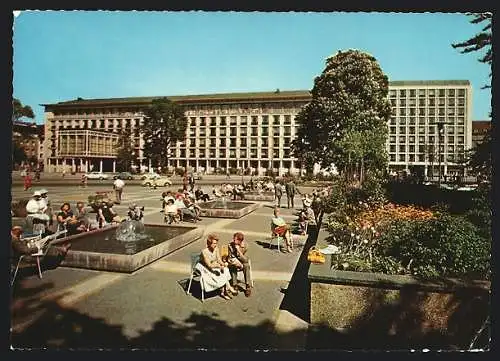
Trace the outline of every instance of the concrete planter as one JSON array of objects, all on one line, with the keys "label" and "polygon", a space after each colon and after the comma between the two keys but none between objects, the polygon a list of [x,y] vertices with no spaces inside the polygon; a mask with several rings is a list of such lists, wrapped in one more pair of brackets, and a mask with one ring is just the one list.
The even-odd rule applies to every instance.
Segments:
[{"label": "concrete planter", "polygon": [[336,347],[388,349],[428,348],[443,349],[466,349],[475,333],[489,314],[490,282],[482,281],[466,281],[455,279],[443,279],[431,281],[405,276],[331,270],[331,255],[327,255],[325,263],[320,265],[310,264],[308,275],[310,286],[310,322],[312,334],[316,333],[315,342],[311,347],[326,348]]},{"label": "concrete planter", "polygon": [[[70,249],[61,264],[63,266],[88,269],[130,273],[135,271],[182,247],[195,241],[204,235],[205,227],[174,226],[178,228],[186,228],[187,232],[181,234],[173,238],[164,241],[152,247],[146,249],[134,254],[123,254],[82,251]],[[92,233],[98,233],[102,230],[93,231],[60,239],[54,244],[71,242],[76,243],[80,239]],[[170,227],[161,225],[151,225],[146,226],[155,227]]]},{"label": "concrete planter", "polygon": [[242,205],[239,209],[211,208],[203,208],[215,202],[211,201],[209,202],[199,204],[201,209],[201,217],[222,218],[232,218],[237,219],[243,217],[243,216],[252,212],[261,206],[259,203],[254,203],[243,201],[231,201],[231,203],[238,204]]}]

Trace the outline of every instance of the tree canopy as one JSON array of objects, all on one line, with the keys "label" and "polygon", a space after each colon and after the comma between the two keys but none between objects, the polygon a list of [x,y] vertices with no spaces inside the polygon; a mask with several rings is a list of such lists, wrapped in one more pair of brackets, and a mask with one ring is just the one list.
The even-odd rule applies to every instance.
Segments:
[{"label": "tree canopy", "polygon": [[120,134],[117,145],[118,149],[117,160],[118,169],[121,171],[130,171],[132,163],[134,163],[137,159],[136,153],[134,148],[134,144],[132,138],[132,133],[130,129],[126,127]]},{"label": "tree canopy", "polygon": [[296,118],[298,125],[297,138],[293,143],[294,154],[298,157],[306,152],[310,152],[322,168],[329,168],[333,163],[338,171],[347,175],[357,172],[362,180],[365,170],[372,171],[385,169],[387,164],[386,142],[387,134],[387,124],[391,111],[390,104],[387,98],[389,81],[387,77],[382,71],[377,61],[372,55],[356,50],[348,50],[327,58],[326,66],[321,75],[315,78],[311,101],[302,108]]},{"label": "tree canopy", "polygon": [[[483,22],[487,23],[480,32],[473,37],[463,42],[452,44],[452,48],[460,48],[462,53],[469,53],[484,50],[485,52],[483,56],[478,59],[480,62],[485,63],[491,66],[492,62],[492,13],[486,12],[488,13],[468,13],[467,15],[472,17],[469,23],[478,24]],[[484,86],[483,88],[491,88],[491,83]],[[490,79],[492,75],[490,71]]]},{"label": "tree canopy", "polygon": [[12,117],[14,121],[18,121],[22,118],[25,117],[29,118],[34,119],[35,117],[34,113],[31,107],[27,105],[23,107],[23,105],[19,99],[13,98],[12,105],[13,103],[13,112]]},{"label": "tree canopy", "polygon": [[153,100],[151,105],[143,110],[145,116],[143,125],[140,127],[143,134],[144,142],[144,156],[151,159],[154,166],[160,166],[164,168],[168,165],[168,160],[170,156],[171,147],[177,142],[185,139],[188,119],[184,116],[184,108],[166,98],[158,98]]}]

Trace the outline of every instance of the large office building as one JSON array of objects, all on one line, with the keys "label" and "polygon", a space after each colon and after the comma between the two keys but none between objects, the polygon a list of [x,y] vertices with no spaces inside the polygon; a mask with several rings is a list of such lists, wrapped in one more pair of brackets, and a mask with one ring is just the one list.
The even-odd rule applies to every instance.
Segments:
[{"label": "large office building", "polygon": [[[172,96],[167,98],[183,106],[188,123],[185,139],[171,148],[170,167],[185,167],[198,171],[212,173],[217,170],[225,172],[230,169],[248,169],[262,175],[268,168],[279,174],[299,172],[299,162],[291,155],[291,144],[295,137],[297,125],[294,118],[300,110],[311,98],[310,91],[277,91],[271,92],[240,93]],[[392,106],[392,115],[388,124],[389,130],[387,149],[390,158],[389,167],[393,170],[407,170],[418,169],[427,174],[436,173],[439,166],[445,175],[461,173],[460,161],[466,149],[471,148],[471,87],[469,81],[451,80],[447,81],[390,81],[389,100]],[[79,171],[101,170],[116,172],[117,144],[120,131],[128,128],[131,132],[138,162],[135,166],[143,168],[151,168],[151,161],[145,158],[142,151],[143,141],[141,134],[135,131],[144,120],[141,110],[157,97],[134,97],[128,98],[93,99],[79,99],[44,105],[46,114],[45,141],[45,169],[50,172],[61,171],[64,167]]]},{"label": "large office building", "polygon": [[36,124],[35,122],[13,121],[12,128],[12,140],[20,146],[24,151],[26,155],[26,161],[21,162],[21,164],[14,164],[15,167],[28,165],[34,169],[38,167],[43,167],[44,161],[43,145],[44,141],[44,126]]}]

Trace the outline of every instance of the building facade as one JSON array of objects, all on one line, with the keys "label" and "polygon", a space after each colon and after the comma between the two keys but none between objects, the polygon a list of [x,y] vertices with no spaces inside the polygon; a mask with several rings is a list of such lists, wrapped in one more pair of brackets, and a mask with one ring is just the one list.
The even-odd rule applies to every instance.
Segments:
[{"label": "building facade", "polygon": [[491,121],[472,121],[472,148],[474,148],[479,144],[483,142],[484,138],[491,128]]},{"label": "building facade", "polygon": [[[168,98],[184,107],[188,125],[185,139],[171,149],[173,155],[169,161],[171,167],[185,167],[201,172],[227,171],[231,169],[247,169],[261,175],[270,169],[279,174],[298,173],[299,164],[291,153],[291,143],[295,138],[297,126],[295,116],[311,98],[310,91],[280,91],[270,92],[242,93],[173,96]],[[389,99],[392,107],[387,148],[390,159],[389,168],[395,170],[413,170],[434,174],[439,166],[444,174],[457,174],[461,171],[460,160],[466,149],[471,147],[472,134],[471,115],[471,87],[469,81],[390,81]],[[141,109],[150,104],[153,97],[136,98],[93,99],[89,100],[80,99],[52,104],[45,104],[46,120],[45,137],[46,141],[45,163],[47,172],[62,171],[63,167],[73,170],[88,171],[93,170],[116,171],[116,144],[120,131],[127,128],[131,131],[139,168],[151,168],[151,162],[142,154],[143,140],[136,130],[145,121]],[[91,151],[93,138],[99,139],[103,146],[94,145],[98,151]]]},{"label": "building facade", "polygon": [[[43,147],[44,139],[44,125],[39,125],[34,122],[13,121],[12,126],[12,140],[21,146],[26,155],[27,161],[28,165],[34,169],[38,166],[43,166],[44,162],[44,151]],[[23,166],[27,164],[19,164]]]}]

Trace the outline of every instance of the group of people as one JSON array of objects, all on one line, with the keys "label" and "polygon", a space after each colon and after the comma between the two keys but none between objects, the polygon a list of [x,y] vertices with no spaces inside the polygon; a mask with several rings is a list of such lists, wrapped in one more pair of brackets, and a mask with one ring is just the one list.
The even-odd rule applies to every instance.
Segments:
[{"label": "group of people", "polygon": [[201,209],[196,202],[197,200],[195,195],[191,192],[179,189],[178,192],[167,191],[162,193],[162,210],[164,214],[164,221],[168,224],[177,223],[181,221],[188,220],[195,222],[201,220]]},{"label": "group of people", "polygon": [[212,233],[208,235],[205,248],[201,251],[200,260],[194,267],[200,272],[202,278],[205,291],[218,291],[222,298],[229,300],[234,296],[238,295],[237,278],[238,271],[243,271],[246,286],[244,291],[245,297],[250,297],[253,285],[251,277],[250,260],[248,253],[248,247],[242,232],[235,232],[231,241],[228,245],[219,248],[219,238],[216,234]]},{"label": "group of people", "polygon": [[32,197],[26,204],[26,227],[34,233],[46,235],[56,232],[58,230],[66,230],[68,235],[76,234],[93,230],[120,223],[125,219],[142,220],[144,208],[133,204],[128,208],[127,218],[119,216],[113,207],[115,202],[111,200],[104,200],[98,205],[96,215],[92,216],[87,209],[84,202],[80,201],[76,202],[76,208],[73,210],[69,202],[64,202],[56,213],[53,209],[46,189],[43,189],[34,191]]},{"label": "group of people", "polygon": [[245,187],[243,184],[233,185],[229,183],[222,183],[218,189],[214,184],[212,189],[212,193],[215,198],[228,197],[234,200],[238,199],[243,200],[245,197]]}]

